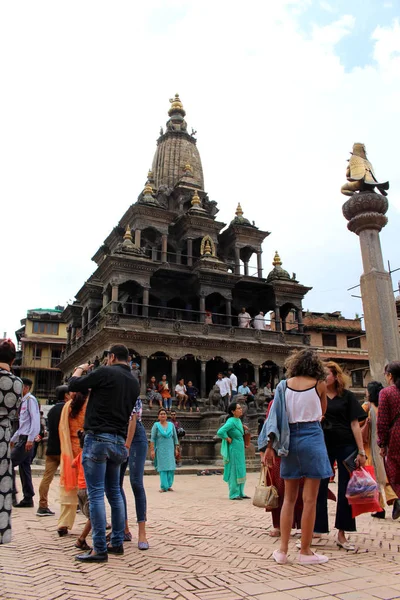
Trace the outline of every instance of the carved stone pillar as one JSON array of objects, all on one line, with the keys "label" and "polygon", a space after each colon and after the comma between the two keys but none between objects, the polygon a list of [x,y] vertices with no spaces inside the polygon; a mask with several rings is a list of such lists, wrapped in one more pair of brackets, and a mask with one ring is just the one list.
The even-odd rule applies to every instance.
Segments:
[{"label": "carved stone pillar", "polygon": [[105,290],[103,293],[103,300],[102,305],[104,309],[107,305],[109,301],[108,294]]},{"label": "carved stone pillar", "polygon": [[87,315],[86,311],[83,311],[82,313],[81,320],[81,325],[82,331],[83,333],[85,329],[87,324]]},{"label": "carved stone pillar", "polygon": [[249,275],[249,263],[248,261],[244,261],[244,275],[247,276]]},{"label": "carved stone pillar", "polygon": [[149,290],[148,288],[144,288],[143,293],[143,298],[142,302],[143,302],[142,312],[142,316],[147,317],[148,317],[149,310],[148,306],[149,302]]},{"label": "carved stone pillar", "polygon": [[281,331],[281,324],[280,311],[280,307],[278,306],[276,306],[274,310],[275,314],[275,327],[276,331]]},{"label": "carved stone pillar", "polygon": [[260,365],[253,365],[254,367],[254,380],[256,384],[257,388],[259,388],[260,382],[259,373]]},{"label": "carved stone pillar", "polygon": [[90,328],[93,324],[92,321],[94,317],[94,309],[93,307],[89,307],[88,310],[88,324]]},{"label": "carved stone pillar", "polygon": [[67,328],[67,347],[71,345],[71,326],[70,324]]},{"label": "carved stone pillar", "polygon": [[153,261],[157,261],[157,249],[156,247],[152,247],[151,252],[151,260]]},{"label": "carved stone pillar", "polygon": [[188,238],[187,241],[187,264],[188,266],[192,266],[193,264],[193,240],[190,238]]},{"label": "carved stone pillar", "polygon": [[343,213],[348,222],[347,228],[359,236],[364,271],[360,279],[369,361],[372,378],[385,384],[384,375],[384,367],[388,362],[400,360],[400,342],[395,303],[393,296],[393,287],[390,274],[385,271],[379,235],[380,231],[387,223],[386,213],[388,209],[388,201],[384,196],[373,192],[354,193],[343,206]]},{"label": "carved stone pillar", "polygon": [[161,240],[162,238],[161,257],[161,262],[165,263],[166,261],[167,263],[167,250],[168,238],[167,234],[163,234]]},{"label": "carved stone pillar", "polygon": [[178,264],[180,265],[182,261],[181,260],[182,255],[182,251],[181,249],[177,249],[176,254],[176,264]]},{"label": "carved stone pillar", "polygon": [[230,299],[226,299],[226,322],[225,324],[230,327],[232,326],[232,320],[231,305],[231,301]]},{"label": "carved stone pillar", "polygon": [[118,300],[119,288],[117,284],[113,283],[112,286],[111,298],[112,306],[112,310],[113,312],[117,312],[118,308]]},{"label": "carved stone pillar", "polygon": [[139,247],[140,247],[141,243],[141,231],[140,229],[136,229],[135,232],[134,244]]},{"label": "carved stone pillar", "polygon": [[145,396],[146,392],[147,374],[147,363],[148,357],[146,356],[142,356],[141,359],[141,377],[140,390],[140,394],[141,396]]},{"label": "carved stone pillar", "polygon": [[206,398],[206,361],[202,360],[201,363],[201,381],[200,390],[201,398]]},{"label": "carved stone pillar", "polygon": [[76,338],[76,326],[72,326],[71,329],[71,341],[74,342],[75,342]]},{"label": "carved stone pillar", "polygon": [[300,308],[296,309],[296,314],[298,325],[298,331],[301,333],[305,332],[304,331],[303,316],[301,307],[300,309],[298,309]]},{"label": "carved stone pillar", "polygon": [[206,296],[202,295],[200,297],[200,322],[203,323],[205,322],[205,297]]},{"label": "carved stone pillar", "polygon": [[262,266],[262,251],[260,250],[258,251],[257,252],[257,266],[258,278],[262,278],[263,275],[262,274],[263,271]]},{"label": "carved stone pillar", "polygon": [[172,359],[172,369],[171,373],[172,385],[170,392],[172,397],[174,396],[174,392],[176,383],[177,373],[177,359]]},{"label": "carved stone pillar", "polygon": [[240,252],[239,248],[235,247],[235,275],[240,275]]}]

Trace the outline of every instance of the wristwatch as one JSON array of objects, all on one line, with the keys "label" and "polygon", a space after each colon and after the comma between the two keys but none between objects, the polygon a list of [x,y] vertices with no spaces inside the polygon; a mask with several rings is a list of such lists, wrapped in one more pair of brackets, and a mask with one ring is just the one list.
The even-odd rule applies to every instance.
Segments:
[{"label": "wristwatch", "polygon": [[364,450],[363,450],[358,450],[358,455],[364,456],[365,458],[366,454]]}]

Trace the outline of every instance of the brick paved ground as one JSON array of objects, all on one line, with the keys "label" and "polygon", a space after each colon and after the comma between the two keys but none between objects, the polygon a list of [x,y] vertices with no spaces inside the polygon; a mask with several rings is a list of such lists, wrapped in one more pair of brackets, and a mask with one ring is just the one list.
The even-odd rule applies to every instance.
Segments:
[{"label": "brick paved ground", "polygon": [[[400,523],[391,520],[377,521],[368,516],[358,517],[358,534],[350,536],[358,548],[355,554],[336,548],[333,533],[320,543],[323,550],[331,559],[327,565],[301,566],[296,563],[295,537],[291,543],[290,564],[279,567],[271,559],[271,554],[279,542],[269,537],[267,531],[271,524],[270,515],[251,506],[251,501],[234,502],[227,500],[227,488],[220,476],[201,477],[182,475],[175,479],[175,493],[158,494],[158,477],[148,476],[145,480],[148,497],[148,530],[151,549],[141,553],[134,543],[126,543],[124,557],[112,556],[107,564],[82,565],[73,560],[77,551],[73,546],[84,519],[79,515],[71,535],[59,539],[56,532],[56,517],[37,518],[33,509],[15,509],[13,519],[14,535],[12,544],[0,546],[0,598],[8,600],[159,600],[266,600],[321,599],[363,600],[400,598]],[[134,532],[134,501],[127,480],[130,520]],[[56,502],[57,486],[55,481],[51,491],[51,505],[59,513],[59,508]],[[257,474],[249,474],[247,492],[251,494],[257,479]],[[40,479],[35,479],[36,490]]]}]

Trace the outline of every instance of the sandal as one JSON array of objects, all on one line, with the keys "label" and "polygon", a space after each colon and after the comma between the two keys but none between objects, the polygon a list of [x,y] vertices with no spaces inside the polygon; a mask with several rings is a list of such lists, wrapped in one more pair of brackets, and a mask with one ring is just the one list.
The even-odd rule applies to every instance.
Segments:
[{"label": "sandal", "polygon": [[337,540],[336,542],[337,546],[342,548],[346,550],[347,551],[354,551],[355,549],[355,545],[349,542],[350,541],[341,542]]},{"label": "sandal", "polygon": [[78,538],[75,544],[75,547],[81,549],[81,550],[90,551],[91,549],[91,547],[87,544],[86,540],[82,540],[81,538]]}]

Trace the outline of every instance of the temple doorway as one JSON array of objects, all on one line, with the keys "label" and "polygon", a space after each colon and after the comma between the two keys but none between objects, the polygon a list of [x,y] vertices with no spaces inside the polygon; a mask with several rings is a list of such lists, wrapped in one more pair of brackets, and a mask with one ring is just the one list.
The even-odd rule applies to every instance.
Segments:
[{"label": "temple doorway", "polygon": [[178,360],[177,367],[177,381],[182,378],[185,380],[185,385],[187,385],[188,381],[192,381],[193,385],[200,391],[201,381],[201,364],[199,360],[195,358],[192,354],[188,354]]},{"label": "temple doorway", "polygon": [[[171,359],[168,355],[163,352],[156,352],[149,357],[147,367],[148,382],[153,375],[156,379],[157,384],[161,379],[162,375],[165,374],[169,383],[171,389],[172,386],[171,371],[172,366]],[[171,394],[173,397],[173,393],[171,390]]]},{"label": "temple doorway", "polygon": [[228,367],[228,363],[222,358],[217,356],[209,360],[206,365],[206,393],[208,394],[209,392],[215,384],[219,372],[225,373]]},{"label": "temple doorway", "polygon": [[274,390],[279,382],[280,380],[280,373],[278,365],[272,361],[268,360],[263,363],[260,368],[260,387],[263,388],[265,387],[267,383],[271,383],[271,389]]},{"label": "temple doorway", "polygon": [[249,360],[245,358],[241,358],[240,360],[236,362],[233,366],[233,370],[238,380],[238,385],[241,385],[245,381],[247,381],[249,385],[254,381],[254,366]]}]

